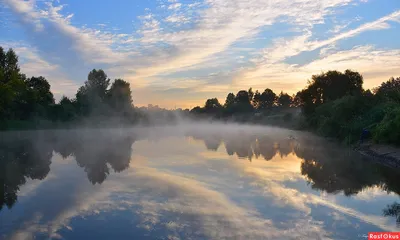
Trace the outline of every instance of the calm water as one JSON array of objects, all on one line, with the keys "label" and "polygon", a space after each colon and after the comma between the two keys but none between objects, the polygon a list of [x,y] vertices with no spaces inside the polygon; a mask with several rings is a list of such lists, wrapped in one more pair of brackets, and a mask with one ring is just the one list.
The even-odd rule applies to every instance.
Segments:
[{"label": "calm water", "polygon": [[399,200],[400,189],[399,172],[362,159],[359,155],[311,135],[287,130],[262,127],[208,125],[193,125],[189,126],[150,129],[71,131],[10,133],[1,133],[0,150],[0,239],[7,239],[343,239],[366,239],[362,236],[371,231],[400,231],[396,224],[400,219],[400,205],[395,205]]}]

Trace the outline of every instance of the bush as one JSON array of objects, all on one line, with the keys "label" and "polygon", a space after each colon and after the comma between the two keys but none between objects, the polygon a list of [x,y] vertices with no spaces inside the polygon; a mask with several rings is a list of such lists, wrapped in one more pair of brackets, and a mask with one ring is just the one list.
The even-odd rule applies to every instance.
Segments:
[{"label": "bush", "polygon": [[389,111],[387,113],[383,120],[376,126],[374,133],[374,140],[378,142],[385,143],[400,145],[400,107],[395,107],[397,108],[393,108]]},{"label": "bush", "polygon": [[357,125],[360,121],[361,116],[365,114],[372,105],[371,101],[367,98],[362,96],[347,96],[322,105],[316,108],[316,110],[312,117],[311,122],[316,128],[318,133],[322,135],[342,139],[346,139],[347,142],[351,141],[352,142],[359,137],[360,132],[365,125]]}]

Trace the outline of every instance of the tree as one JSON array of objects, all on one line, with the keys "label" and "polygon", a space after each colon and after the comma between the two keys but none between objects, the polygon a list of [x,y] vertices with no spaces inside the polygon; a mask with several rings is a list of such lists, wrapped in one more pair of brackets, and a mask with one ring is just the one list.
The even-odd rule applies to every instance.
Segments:
[{"label": "tree", "polygon": [[277,102],[278,106],[286,108],[291,106],[292,102],[292,100],[291,96],[286,93],[283,93],[282,90],[279,96],[278,95]]},{"label": "tree", "polygon": [[399,224],[400,224],[400,204],[396,202],[395,202],[392,204],[387,206],[383,211],[383,215],[386,217],[390,216],[391,217],[395,217],[396,219],[396,223]]},{"label": "tree", "polygon": [[18,63],[18,57],[14,51],[14,50],[10,48],[5,55],[5,59],[4,63],[2,63],[4,66],[4,74],[3,83],[7,83],[14,79],[14,80],[18,78],[19,78],[20,70]]},{"label": "tree", "polygon": [[374,138],[376,141],[385,143],[394,144],[400,145],[400,107],[395,107],[397,108],[393,108],[387,112],[385,117],[384,118],[376,127],[375,133],[374,134]]},{"label": "tree", "polygon": [[212,113],[216,113],[218,111],[222,108],[222,106],[219,102],[217,98],[211,98],[213,99],[208,99],[205,104],[204,108],[206,112]]},{"label": "tree", "polygon": [[58,105],[54,106],[56,107],[56,111],[54,114],[57,116],[54,116],[55,119],[63,122],[72,121],[76,116],[76,110],[74,104],[75,103],[68,98],[69,97],[63,96],[60,101]]},{"label": "tree", "polygon": [[110,79],[109,79],[104,71],[100,69],[100,70],[93,69],[88,75],[88,79],[85,83],[84,86],[80,87],[76,95],[77,103],[80,114],[84,115],[88,115],[92,114],[99,115],[105,114],[107,109],[107,104],[106,104],[108,89],[110,83]]},{"label": "tree", "polygon": [[226,98],[226,100],[224,106],[226,108],[231,107],[235,102],[235,95],[233,93],[229,93]]},{"label": "tree", "polygon": [[194,107],[191,111],[190,109],[190,112],[195,114],[199,114],[203,112],[202,108],[199,106]]},{"label": "tree", "polygon": [[264,90],[264,91],[261,95],[259,100],[258,107],[259,109],[263,109],[263,110],[271,108],[275,103],[277,98],[276,94],[270,89],[268,88]]},{"label": "tree", "polygon": [[292,106],[295,107],[300,107],[301,105],[300,92],[297,93],[292,95]]},{"label": "tree", "polygon": [[261,95],[259,91],[257,89],[254,95],[252,105],[253,103],[254,108],[259,109],[260,104],[261,100]]},{"label": "tree", "polygon": [[330,71],[317,75],[312,75],[312,80],[308,82],[308,86],[298,94],[300,98],[301,104],[303,107],[303,111],[307,116],[314,112],[315,108],[324,103],[330,102],[340,98],[347,95],[356,96],[362,95],[363,91],[362,85],[363,83],[363,78],[358,72],[354,72],[350,70],[346,70],[344,74],[338,71]]},{"label": "tree", "polygon": [[5,53],[3,48],[0,45],[0,83],[5,83],[5,78],[4,80],[5,74],[5,69],[6,57],[6,53]]},{"label": "tree", "polygon": [[116,111],[119,112],[127,111],[131,109],[132,107],[132,98],[131,94],[130,85],[129,83],[121,79],[116,79],[111,86],[110,90],[108,92],[110,106]]},{"label": "tree", "polygon": [[34,92],[35,97],[34,101],[38,104],[43,106],[47,106],[53,104],[54,104],[54,98],[52,93],[50,90],[50,85],[46,79],[44,77],[40,76],[41,77],[33,77],[29,78],[26,82],[29,89]]},{"label": "tree", "polygon": [[233,109],[230,111],[234,112],[239,113],[244,113],[253,111],[253,107],[251,104],[249,94],[246,90],[242,90],[238,92],[235,98],[235,103]]},{"label": "tree", "polygon": [[374,91],[380,100],[382,100],[400,102],[400,77],[396,78],[391,77],[388,81],[382,83],[378,88],[374,89]]},{"label": "tree", "polygon": [[97,70],[93,69],[88,75],[88,80],[89,81],[85,82],[85,85],[89,90],[93,92],[93,94],[100,98],[101,100],[105,100],[107,94],[107,90],[110,84],[110,80],[102,69]]},{"label": "tree", "polygon": [[8,85],[1,83],[0,84],[0,119],[6,119],[10,117],[10,107],[14,98],[14,94],[12,88]]}]

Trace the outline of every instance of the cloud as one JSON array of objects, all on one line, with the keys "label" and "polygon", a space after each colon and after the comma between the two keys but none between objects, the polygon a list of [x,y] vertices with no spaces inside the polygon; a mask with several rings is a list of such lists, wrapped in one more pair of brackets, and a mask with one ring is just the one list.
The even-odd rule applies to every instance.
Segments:
[{"label": "cloud", "polygon": [[51,85],[51,90],[55,95],[55,99],[60,99],[63,94],[70,97],[74,95],[79,85],[75,82],[69,79],[62,68],[58,64],[53,64],[47,61],[40,56],[39,50],[32,46],[23,43],[15,42],[0,42],[0,46],[6,49],[11,48],[14,50],[19,57],[19,62],[21,70],[27,77],[38,76],[42,76],[46,78]]},{"label": "cloud", "polygon": [[180,24],[189,22],[189,18],[185,17],[187,16],[176,14],[174,14],[169,16],[164,20],[167,22],[175,23],[179,23]]},{"label": "cloud", "polygon": [[[377,50],[370,46],[357,46],[350,50],[337,51],[336,54],[332,52],[334,44],[339,41],[348,38],[353,37],[363,32],[368,31],[384,29],[389,27],[388,22],[399,19],[400,15],[400,11],[396,11],[373,22],[363,24],[356,28],[336,35],[326,40],[311,40],[312,33],[309,29],[305,29],[302,35],[297,36],[286,39],[277,39],[272,46],[264,50],[264,54],[260,57],[253,60],[256,67],[245,69],[237,78],[235,82],[239,86],[245,84],[249,86],[255,86],[260,85],[262,78],[267,79],[272,83],[275,82],[280,84],[288,82],[293,83],[292,88],[286,88],[289,92],[293,92],[304,86],[305,82],[312,75],[324,71],[335,69],[339,70],[352,69],[359,71],[364,74],[368,81],[366,86],[371,87],[383,81],[387,78],[394,75],[400,74],[400,70],[394,65],[393,61],[397,61],[398,57],[395,57],[399,50]],[[303,52],[313,51],[328,46],[331,54],[326,57],[328,48],[321,50],[320,58],[315,59],[311,62],[303,66],[284,63],[287,58],[298,55]],[[273,89],[279,90],[278,86],[271,84]],[[376,79],[379,74],[380,80]],[[375,73],[376,77],[372,77]]]},{"label": "cloud", "polygon": [[168,9],[172,10],[176,10],[181,8],[182,4],[180,3],[172,3],[174,4],[170,4],[168,7]]},{"label": "cloud", "polygon": [[[390,21],[399,21],[400,10],[389,15],[346,32],[341,32],[347,25],[337,25],[332,32],[336,35],[324,40],[316,39],[315,24],[325,24],[326,18],[331,17],[343,6],[361,4],[360,0],[296,0],[263,1],[253,0],[233,0],[228,2],[224,0],[208,0],[193,2],[166,1],[158,3],[165,8],[147,9],[145,14],[139,17],[139,26],[135,29],[114,30],[115,26],[103,23],[90,27],[74,22],[74,13],[67,13],[65,6],[53,1],[47,1],[39,5],[34,1],[3,0],[5,4],[28,33],[29,41],[36,47],[41,58],[52,65],[56,65],[67,73],[69,78],[82,83],[91,68],[104,68],[113,78],[121,77],[131,82],[132,87],[149,88],[163,77],[166,86],[185,84],[190,76],[173,80],[164,76],[191,70],[204,71],[202,75],[196,77],[196,81],[202,81],[205,87],[197,90],[205,93],[246,87],[253,83],[259,86],[264,85],[261,78],[276,76],[272,83],[280,81],[278,71],[289,74],[299,67],[285,64],[286,58],[328,46],[333,46],[336,42],[353,37],[365,31],[388,29]],[[275,38],[269,45],[271,39],[265,36],[268,31],[280,33],[276,29],[281,24],[285,24],[286,32],[302,34],[294,37]],[[211,68],[224,68],[221,72],[230,71],[232,76],[228,85],[217,77],[210,78]],[[246,55],[233,49],[240,48],[252,49]],[[283,87],[293,85],[289,80],[279,84]],[[256,51],[262,51],[261,57],[253,58]],[[254,41],[265,42],[262,47]],[[265,72],[265,68],[271,69],[269,73]],[[212,80],[215,86],[209,85]],[[294,85],[299,85],[295,80]]]}]

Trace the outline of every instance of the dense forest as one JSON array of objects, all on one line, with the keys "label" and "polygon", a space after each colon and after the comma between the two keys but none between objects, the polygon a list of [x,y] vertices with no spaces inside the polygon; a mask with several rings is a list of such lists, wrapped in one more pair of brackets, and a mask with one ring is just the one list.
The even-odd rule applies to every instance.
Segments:
[{"label": "dense forest", "polygon": [[252,89],[239,91],[237,94],[229,93],[226,98],[225,103],[221,104],[217,98],[208,99],[203,106],[198,106],[192,109],[168,111],[157,107],[139,108],[134,107],[129,83],[121,79],[116,79],[112,82],[103,70],[92,70],[88,75],[87,81],[78,90],[74,98],[62,97],[60,101],[56,103],[48,81],[43,77],[28,77],[19,70],[18,57],[12,49],[6,51],[0,46],[0,130],[71,127],[88,125],[92,127],[121,126],[136,124],[153,124],[169,122],[176,122],[179,116],[185,116],[192,119],[204,119],[226,121],[232,121],[279,125],[292,128],[312,130],[324,136],[336,138],[347,143],[353,143],[358,139],[363,129],[368,129],[371,133],[374,141],[400,145],[400,78],[391,78],[372,91],[363,89],[363,76],[357,72],[347,70],[343,73],[338,71],[330,71],[313,76],[304,89],[292,96],[283,92],[277,94],[268,88],[261,92]]}]

